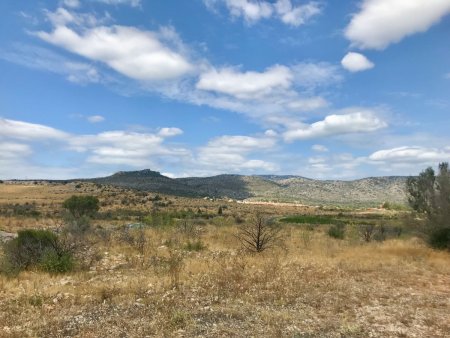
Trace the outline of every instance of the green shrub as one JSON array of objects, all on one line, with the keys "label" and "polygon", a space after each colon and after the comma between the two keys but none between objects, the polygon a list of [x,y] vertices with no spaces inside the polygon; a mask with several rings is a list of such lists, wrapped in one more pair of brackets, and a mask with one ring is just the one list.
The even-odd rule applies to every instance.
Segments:
[{"label": "green shrub", "polygon": [[40,262],[41,269],[47,272],[54,273],[63,273],[68,272],[72,270],[74,266],[74,261],[72,256],[67,251],[59,255],[54,251],[47,251],[43,256]]},{"label": "green shrub", "polygon": [[338,239],[344,239],[345,235],[345,224],[343,223],[338,223],[331,226],[328,231],[328,235],[333,238]]},{"label": "green shrub", "polygon": [[197,240],[195,241],[189,241],[184,245],[184,249],[188,251],[196,251],[196,252],[204,250],[206,247],[202,241],[201,240]]},{"label": "green shrub", "polygon": [[99,209],[99,202],[98,198],[90,195],[84,196],[78,196],[74,195],[67,199],[63,203],[63,208],[67,209],[71,213],[74,218],[80,218],[84,216],[92,217]]},{"label": "green shrub", "polygon": [[446,227],[448,228],[438,228],[430,231],[428,241],[431,246],[437,249],[445,249],[450,250],[450,227]]},{"label": "green shrub", "polygon": [[39,268],[45,271],[54,272],[65,272],[71,270],[73,267],[72,255],[68,249],[64,248],[56,234],[47,230],[29,230],[23,230],[18,232],[18,237],[6,243],[3,248],[3,254],[2,270],[4,273],[11,274],[32,268]]},{"label": "green shrub", "polygon": [[329,216],[317,215],[293,215],[295,216],[290,216],[282,218],[278,221],[286,223],[307,224],[315,224],[313,225],[320,224],[334,224],[332,223],[336,220]]}]

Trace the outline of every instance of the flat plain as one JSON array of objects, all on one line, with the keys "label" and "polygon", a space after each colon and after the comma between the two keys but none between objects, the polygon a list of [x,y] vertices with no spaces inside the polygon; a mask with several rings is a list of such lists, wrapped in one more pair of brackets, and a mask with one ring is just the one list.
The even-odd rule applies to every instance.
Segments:
[{"label": "flat plain", "polygon": [[[100,212],[91,221],[91,231],[83,237],[82,249],[73,272],[61,274],[51,274],[32,269],[13,276],[0,275],[0,335],[7,337],[157,337],[446,337],[450,331],[450,253],[429,249],[408,225],[407,211],[401,210],[314,207],[286,204],[265,204],[239,203],[235,200],[184,198],[90,183],[8,182],[0,185],[0,231],[13,233],[26,228],[43,228],[60,231],[64,224],[63,201],[72,195],[94,195],[100,199]],[[243,250],[238,237],[240,228],[255,221],[255,215],[262,215],[280,228],[279,244],[260,253],[251,253]],[[369,224],[387,229],[382,238],[375,235],[366,242],[362,228]],[[329,228],[336,222],[345,225],[345,238],[339,239],[328,236]]]}]

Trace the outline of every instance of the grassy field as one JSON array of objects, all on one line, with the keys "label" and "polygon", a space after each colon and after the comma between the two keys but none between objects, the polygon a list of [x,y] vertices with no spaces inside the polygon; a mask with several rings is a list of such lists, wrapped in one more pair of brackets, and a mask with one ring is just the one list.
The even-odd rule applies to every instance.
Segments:
[{"label": "grassy field", "polygon": [[[164,196],[89,184],[71,184],[66,185],[34,184],[0,184],[0,230],[11,232],[26,228],[57,228],[63,226],[61,202],[72,194],[92,194],[99,197],[101,203],[100,216],[92,220],[92,230],[83,239],[83,248],[76,270],[67,274],[53,275],[39,271],[25,271],[16,276],[0,276],[0,337],[303,337],[446,337],[450,329],[450,253],[431,250],[401,220],[403,213],[383,210],[321,210],[313,207],[265,205],[249,205],[220,200],[187,199]],[[281,226],[282,242],[274,249],[255,254],[243,251],[236,236],[240,227],[250,222],[257,212],[265,215]],[[365,242],[359,227],[363,221],[376,224],[403,224],[404,230],[401,234],[389,234],[385,240]],[[330,223],[347,219],[344,240],[330,238],[327,233]],[[33,205],[34,214],[13,212],[26,205]],[[137,222],[144,224],[143,229],[130,229],[124,225]],[[155,223],[162,214],[172,221]],[[222,215],[218,215],[218,207],[222,207]]]}]

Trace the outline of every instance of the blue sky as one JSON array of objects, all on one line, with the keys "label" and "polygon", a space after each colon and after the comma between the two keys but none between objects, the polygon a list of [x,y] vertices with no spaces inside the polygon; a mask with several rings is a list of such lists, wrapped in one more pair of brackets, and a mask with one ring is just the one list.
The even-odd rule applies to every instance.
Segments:
[{"label": "blue sky", "polygon": [[0,178],[68,178],[102,176],[121,170],[154,169],[172,177],[202,176],[226,173],[253,174],[292,174],[324,179],[350,179],[371,176],[416,174],[427,166],[450,160],[450,0],[357,0],[353,1],[239,0],[101,0],[19,1],[7,0],[0,3]]}]

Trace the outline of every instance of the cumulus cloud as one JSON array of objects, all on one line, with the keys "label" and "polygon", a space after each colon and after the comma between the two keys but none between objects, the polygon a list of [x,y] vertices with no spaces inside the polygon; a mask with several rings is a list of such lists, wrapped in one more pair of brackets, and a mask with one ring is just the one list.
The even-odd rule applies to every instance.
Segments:
[{"label": "cumulus cloud", "polygon": [[225,68],[218,70],[214,69],[206,73],[201,74],[200,78],[196,85],[197,89],[212,91],[229,95],[244,99],[249,99],[262,96],[267,95],[277,89],[281,88],[285,89],[290,87],[293,79],[293,75],[288,67],[276,65],[267,69],[263,72],[255,72],[251,71],[245,72],[240,72],[232,68]]},{"label": "cumulus cloud", "polygon": [[204,0],[205,5],[210,9],[216,10],[218,4],[223,4],[228,10],[232,17],[243,17],[247,23],[251,24],[263,19],[267,19],[272,17],[276,17],[284,23],[296,27],[305,24],[309,19],[321,13],[321,8],[317,2],[313,1],[307,3],[303,5],[294,6],[291,0],[278,0],[274,2],[259,0]]},{"label": "cumulus cloud", "polygon": [[[132,27],[104,25],[109,19],[99,19],[91,15],[72,12],[62,7],[53,12],[48,12],[47,16],[54,27],[50,32],[41,31],[34,34],[41,39],[95,62],[103,63],[126,77],[137,80],[136,89],[155,92],[167,98],[242,113],[249,117],[266,128],[289,127],[300,118],[298,114],[306,114],[328,106],[327,100],[316,92],[320,89],[343,80],[339,68],[326,62],[305,62],[288,66],[276,64],[261,70],[243,70],[239,67],[213,67],[205,61],[196,59],[196,67],[191,60],[190,53],[172,27],[164,27],[156,32],[146,31]],[[107,83],[115,87],[117,83],[123,83],[121,78],[109,78],[109,72],[98,66],[99,71],[91,65],[66,61],[67,77],[69,81],[80,83],[83,81]],[[286,1],[279,1],[274,13],[283,11],[281,5],[288,7]],[[48,68],[53,67],[49,61]],[[200,74],[197,80],[195,74]]]},{"label": "cumulus cloud", "polygon": [[247,21],[252,22],[257,21],[263,18],[267,18],[272,15],[273,9],[271,5],[265,2],[256,2],[245,0],[225,0],[226,5],[230,11],[231,15],[236,17],[243,16]]},{"label": "cumulus cloud", "polygon": [[394,148],[381,150],[375,152],[369,156],[370,160],[379,162],[410,163],[436,163],[442,161],[449,161],[450,157],[450,149],[446,149],[430,148],[418,146],[403,146]]},{"label": "cumulus cloud", "polygon": [[182,130],[178,128],[162,128],[156,133],[140,133],[121,130],[103,132],[96,134],[78,135],[65,132],[48,126],[20,121],[4,119],[0,119],[0,163],[10,166],[11,171],[7,176],[14,176],[13,163],[21,163],[26,166],[30,166],[30,161],[35,153],[32,148],[41,149],[48,149],[49,141],[52,141],[52,153],[59,152],[66,154],[72,151],[73,155],[81,158],[77,165],[81,168],[84,164],[107,165],[119,165],[127,167],[146,167],[159,168],[163,162],[177,162],[190,157],[190,151],[182,147],[166,143],[168,138],[181,134]]},{"label": "cumulus cloud", "polygon": [[[95,68],[91,65],[77,62],[65,62],[64,70],[58,71],[67,75],[69,81],[78,83],[99,82],[120,90],[122,86],[137,91],[143,90],[157,93],[167,98],[198,105],[207,105],[214,108],[223,109],[244,114],[268,128],[274,128],[280,124],[290,124],[292,120],[298,118],[295,114],[310,112],[329,106],[327,100],[316,93],[318,89],[341,81],[342,77],[337,66],[324,62],[305,62],[288,66],[275,64],[261,71],[249,70],[242,70],[238,67],[212,67],[207,61],[192,56],[193,54],[181,40],[173,28],[164,27],[155,33],[131,27],[104,25],[110,18],[99,19],[89,14],[80,14],[60,7],[54,12],[47,12],[47,16],[54,27],[51,32],[39,31],[34,34],[41,39],[93,61],[105,64],[119,73],[139,82],[127,84],[121,77],[112,75],[101,67]],[[55,71],[62,62],[46,62],[44,69]],[[29,57],[28,64],[32,64],[33,60]],[[279,123],[274,120],[286,122]]]},{"label": "cumulus cloud", "polygon": [[[243,172],[273,172],[278,170],[278,164],[265,160],[266,154],[271,152],[276,146],[278,141],[277,133],[271,129],[259,136],[234,136],[226,135],[211,139],[207,144],[192,151],[181,145],[170,143],[169,139],[183,133],[181,129],[174,127],[167,127],[161,128],[156,132],[137,132],[122,130],[105,131],[94,134],[72,134],[48,126],[20,121],[0,119],[0,174],[4,177],[31,177],[21,172],[15,173],[13,167],[18,166],[32,168],[36,153],[45,154],[49,149],[49,141],[59,141],[51,143],[51,154],[61,153],[77,159],[77,171],[69,171],[47,162],[48,171],[45,177],[50,177],[48,173],[52,172],[57,177],[74,177],[86,167],[90,168],[89,172],[97,172],[100,167],[104,173],[105,168],[154,168],[158,170],[174,165],[179,165],[183,169],[195,174],[204,175],[232,172],[238,173]],[[34,165],[37,173],[45,173],[44,168]],[[62,169],[59,174],[55,173],[56,168]]]},{"label": "cumulus cloud", "polygon": [[100,115],[91,115],[93,116],[88,116],[87,119],[90,123],[97,123],[102,122],[106,119],[102,116]]},{"label": "cumulus cloud", "polygon": [[203,104],[244,114],[259,122],[272,128],[276,125],[290,124],[298,113],[310,112],[328,106],[327,100],[321,96],[315,94],[317,89],[342,80],[337,67],[323,62],[314,63],[310,62],[290,66],[274,65],[262,71],[241,71],[238,67],[209,68],[201,74],[196,84],[196,92],[181,87],[179,91],[173,90],[167,95],[197,104]]},{"label": "cumulus cloud", "polygon": [[286,24],[291,25],[296,27],[304,24],[312,17],[320,13],[321,9],[317,2],[310,2],[304,5],[293,6],[291,0],[278,0],[274,5],[275,9],[279,16],[280,20]]},{"label": "cumulus cloud", "polygon": [[450,2],[447,0],[431,0],[423,1],[401,0],[363,0],[360,11],[354,15],[350,23],[345,30],[345,35],[355,46],[366,49],[384,49],[390,44],[398,42],[407,36],[426,31],[433,25],[440,21],[444,16],[450,13]]},{"label": "cumulus cloud", "polygon": [[154,156],[173,156],[177,157],[187,155],[187,150],[176,147],[168,147],[163,145],[165,138],[176,135],[175,131],[179,133],[182,131],[177,128],[163,128],[166,132],[156,134],[131,132],[119,130],[103,132],[98,134],[73,136],[69,141],[69,145],[71,149],[81,153],[88,153],[87,161],[92,163],[101,164],[121,164],[131,166],[140,167],[156,163],[155,159],[151,158]]},{"label": "cumulus cloud", "polygon": [[[69,12],[64,9],[59,9],[55,12],[47,14],[54,26],[53,32],[38,31],[35,35],[47,42],[94,61],[101,61],[116,71],[132,79],[149,81],[156,80],[166,80],[180,77],[192,71],[194,67],[185,56],[160,41],[168,37],[167,30],[160,33],[142,30],[132,27],[113,25],[115,26],[98,26],[96,21],[88,23],[86,18]],[[77,31],[68,25],[83,26]]]},{"label": "cumulus cloud", "polygon": [[263,151],[268,151],[274,147],[277,141],[271,136],[266,137],[236,136],[224,136],[218,137],[208,142],[206,146],[200,148],[197,155],[196,162],[211,172],[219,173],[238,172],[245,170],[265,172],[266,171],[275,171],[278,167],[275,163],[253,158],[247,158],[251,155]]},{"label": "cumulus cloud", "polygon": [[309,124],[303,124],[297,127],[287,131],[283,135],[286,141],[291,141],[295,140],[319,138],[354,133],[363,133],[372,132],[387,126],[387,123],[382,120],[371,112],[365,111],[339,115],[332,115],[326,116],[324,120]]},{"label": "cumulus cloud", "polygon": [[374,63],[373,63],[362,54],[353,52],[348,52],[341,61],[342,66],[346,69],[351,72],[357,72],[366,70],[370,69],[374,67]]}]

